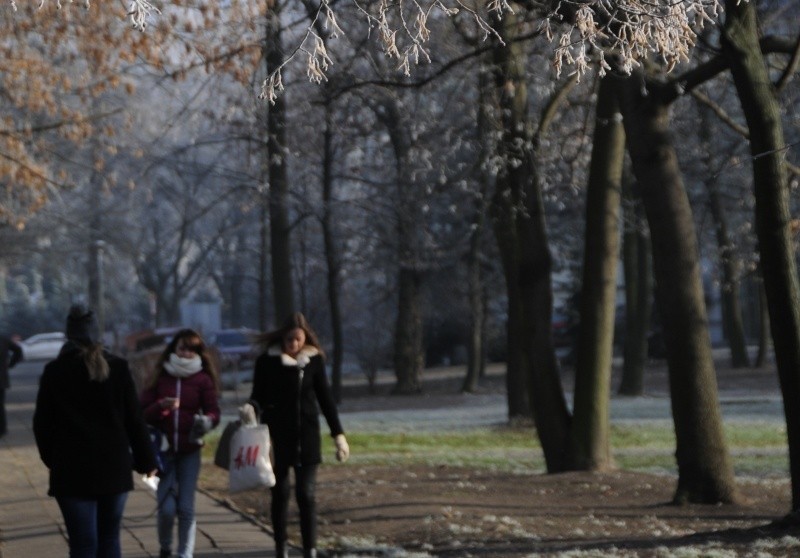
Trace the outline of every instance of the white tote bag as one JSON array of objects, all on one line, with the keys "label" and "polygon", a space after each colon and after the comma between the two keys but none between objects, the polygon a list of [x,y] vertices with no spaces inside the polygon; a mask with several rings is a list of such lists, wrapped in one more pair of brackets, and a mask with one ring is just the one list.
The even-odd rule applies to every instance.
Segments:
[{"label": "white tote bag", "polygon": [[275,478],[270,459],[270,437],[268,427],[264,425],[246,426],[242,425],[234,434],[231,440],[230,451],[229,486],[229,492],[234,493],[264,487],[271,487],[275,485]]}]

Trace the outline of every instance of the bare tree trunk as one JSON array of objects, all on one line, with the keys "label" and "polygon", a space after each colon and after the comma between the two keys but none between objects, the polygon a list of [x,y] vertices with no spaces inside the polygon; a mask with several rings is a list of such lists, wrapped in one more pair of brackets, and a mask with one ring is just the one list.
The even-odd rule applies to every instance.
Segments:
[{"label": "bare tree trunk", "polygon": [[706,107],[700,107],[700,125],[699,132],[705,155],[708,177],[705,182],[709,197],[709,207],[715,229],[722,273],[721,292],[723,324],[731,355],[731,365],[735,368],[748,367],[749,363],[740,300],[739,275],[741,265],[733,249],[733,243],[728,230],[728,225],[711,158],[711,124]]},{"label": "bare tree trunk", "polygon": [[246,233],[244,228],[240,228],[236,236],[236,249],[232,251],[229,278],[227,282],[229,287],[229,297],[228,301],[230,306],[229,316],[230,326],[237,327],[244,325],[243,307],[244,299],[243,286],[245,269],[244,271],[243,259],[244,255],[243,250],[247,242]]},{"label": "bare tree trunk", "polygon": [[580,325],[578,333],[575,387],[571,436],[571,467],[577,470],[604,470],[614,467],[610,450],[609,417],[609,398],[612,361],[618,260],[619,256],[621,180],[625,151],[625,135],[617,103],[615,87],[609,78],[603,78],[600,83],[597,100],[591,163],[587,189],[586,218],[583,271],[580,295]]},{"label": "bare tree trunk", "polygon": [[259,330],[266,331],[269,326],[268,313],[267,314],[268,303],[268,276],[267,267],[269,251],[269,242],[268,205],[268,201],[264,192],[259,192],[259,228],[258,281],[258,316]]},{"label": "bare tree trunk", "polygon": [[[494,226],[508,286],[509,320],[509,390],[509,415],[512,419],[524,409],[511,405],[522,404],[522,400],[512,400],[522,388],[527,388],[528,399],[544,454],[548,472],[564,471],[567,464],[570,417],[561,383],[559,366],[553,345],[551,328],[552,310],[551,257],[548,247],[540,182],[536,173],[526,85],[525,54],[520,43],[507,40],[505,45],[494,47],[496,88],[502,123],[502,132],[498,147],[498,157],[503,163],[498,173],[493,203]],[[501,37],[509,37],[517,23],[515,14],[507,14],[496,24]]]},{"label": "bare tree trunk", "polygon": [[735,501],[736,493],[733,471],[724,436],[699,263],[699,255],[693,217],[670,136],[668,107],[661,101],[657,85],[650,82],[645,96],[642,92],[643,75],[636,75],[620,82],[621,101],[629,150],[650,226],[658,308],[663,323],[668,365],[672,409],[677,445],[678,485],[674,498],[676,502],[718,503]]},{"label": "bare tree trunk", "polygon": [[644,229],[647,221],[641,214],[641,205],[638,198],[634,199],[633,188],[634,179],[626,172],[623,177],[623,196],[625,200],[625,231],[623,235],[623,266],[625,278],[625,334],[622,376],[618,392],[621,395],[635,396],[644,393],[644,377],[648,348],[648,333],[650,329],[653,284],[649,236]]},{"label": "bare tree trunk", "polygon": [[468,294],[470,314],[467,369],[461,391],[467,393],[475,393],[485,365],[484,353],[485,293],[482,274],[481,263],[482,252],[481,248],[484,224],[484,217],[485,209],[482,196],[477,202],[475,226],[471,234],[467,265],[468,281]]},{"label": "bare tree trunk", "polygon": [[[290,233],[290,224],[288,204],[289,189],[286,162],[286,107],[284,97],[280,95],[273,103],[265,103],[267,114],[267,143],[265,155],[269,171],[269,201],[272,279],[275,320],[280,323],[294,312],[295,307],[291,260]],[[280,14],[277,2],[268,7],[266,15],[266,37],[264,54],[268,70],[277,68],[283,61]]]},{"label": "bare tree trunk", "polygon": [[326,98],[325,107],[325,119],[322,184],[323,188],[323,207],[322,226],[327,266],[327,278],[328,296],[330,305],[333,348],[331,363],[331,379],[333,396],[337,403],[341,402],[342,390],[342,369],[343,347],[342,321],[339,294],[340,260],[335,241],[333,210],[333,175],[332,171],[334,158],[332,117],[333,113],[333,102],[330,98]]},{"label": "bare tree trunk", "polygon": [[767,357],[770,345],[771,334],[770,330],[768,305],[765,292],[763,280],[760,279],[759,284],[759,338],[758,351],[754,365],[755,367],[760,368],[766,364]]},{"label": "bare tree trunk", "polygon": [[800,513],[800,295],[794,243],[790,234],[789,191],[788,177],[784,159],[786,146],[781,121],[780,109],[764,58],[759,47],[759,33],[755,6],[750,3],[740,3],[735,0],[726,0],[726,18],[723,35],[723,50],[727,57],[750,133],[750,143],[753,165],[756,211],[755,217],[762,274],[769,311],[770,323],[785,412],[789,450],[790,474],[792,482],[792,514]]},{"label": "bare tree trunk", "polygon": [[392,393],[399,394],[413,394],[422,392],[421,375],[424,364],[424,353],[421,349],[423,339],[420,284],[421,280],[419,273],[412,269],[406,268],[401,268],[399,274],[398,318],[395,333],[395,350],[394,361],[397,380]]},{"label": "bare tree trunk", "polygon": [[489,144],[491,132],[487,117],[490,84],[486,70],[479,72],[479,92],[478,121],[477,125],[479,140],[482,146],[475,170],[475,174],[480,182],[480,194],[474,197],[474,214],[467,259],[468,293],[470,316],[467,369],[461,391],[467,393],[474,393],[477,389],[480,378],[484,376],[485,364],[485,349],[484,340],[486,317],[485,309],[486,305],[485,287],[482,273],[483,245],[490,179],[485,167],[491,149]]},{"label": "bare tree trunk", "polygon": [[380,100],[374,114],[386,127],[394,152],[396,164],[397,199],[395,203],[396,218],[398,273],[398,311],[395,327],[394,367],[397,381],[393,389],[394,394],[418,394],[422,388],[421,380],[424,363],[422,305],[422,288],[423,274],[420,253],[422,243],[419,236],[421,217],[413,169],[412,153],[413,143],[408,126],[403,122],[403,109],[398,99],[386,97]]},{"label": "bare tree trunk", "polygon": [[90,185],[92,202],[92,212],[90,228],[89,249],[89,256],[87,264],[89,304],[95,314],[98,329],[96,333],[101,341],[105,332],[105,305],[103,257],[104,243],[102,236],[102,176],[97,172],[92,172]]}]

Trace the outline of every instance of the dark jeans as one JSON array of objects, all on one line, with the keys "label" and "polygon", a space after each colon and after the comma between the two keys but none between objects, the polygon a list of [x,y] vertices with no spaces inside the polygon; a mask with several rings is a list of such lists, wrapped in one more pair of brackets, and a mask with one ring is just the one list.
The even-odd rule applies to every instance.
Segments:
[{"label": "dark jeans", "polygon": [[295,472],[295,494],[299,510],[302,541],[304,549],[311,549],[316,547],[316,521],[315,498],[315,484],[317,465],[304,465],[302,466],[286,466],[275,469],[276,483],[271,489],[272,496],[271,503],[271,514],[275,541],[280,544],[287,540],[287,528],[288,506],[290,492],[289,471],[292,467]]},{"label": "dark jeans", "polygon": [[94,498],[56,497],[63,516],[69,540],[69,558],[121,558],[120,537],[120,527],[128,492]]}]

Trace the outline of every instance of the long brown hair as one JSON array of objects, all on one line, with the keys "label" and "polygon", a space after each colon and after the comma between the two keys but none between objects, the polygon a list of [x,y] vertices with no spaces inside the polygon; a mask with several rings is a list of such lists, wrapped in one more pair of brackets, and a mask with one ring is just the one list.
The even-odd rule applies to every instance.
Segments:
[{"label": "long brown hair", "polygon": [[305,335],[305,345],[314,347],[318,350],[320,355],[325,359],[325,353],[318,339],[317,335],[307,321],[304,315],[299,312],[295,312],[286,319],[281,327],[275,330],[266,333],[256,338],[256,342],[262,352],[266,351],[271,346],[278,344],[283,348],[283,340],[286,334],[295,329],[302,329]]},{"label": "long brown hair", "polygon": [[201,359],[203,370],[209,374],[212,378],[216,391],[220,392],[220,381],[218,372],[215,361],[210,350],[199,333],[193,329],[185,328],[175,333],[160,355],[154,367],[149,384],[149,388],[155,386],[161,373],[164,369],[164,365],[169,359],[171,354],[174,353],[179,342],[184,339],[197,339],[196,345],[200,347],[197,352]]}]

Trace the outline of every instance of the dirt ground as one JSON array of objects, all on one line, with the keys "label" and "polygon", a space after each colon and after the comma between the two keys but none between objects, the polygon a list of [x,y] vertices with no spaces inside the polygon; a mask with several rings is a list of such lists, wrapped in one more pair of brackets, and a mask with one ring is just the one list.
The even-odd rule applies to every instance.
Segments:
[{"label": "dirt ground", "polygon": [[[741,504],[718,506],[689,505],[680,507],[669,504],[675,488],[675,477],[633,472],[544,474],[500,472],[486,469],[418,465],[410,468],[353,465],[343,466],[323,465],[320,469],[317,490],[320,547],[335,555],[386,556],[438,556],[667,557],[676,556],[741,557],[800,556],[800,527],[782,519],[790,508],[789,480],[740,480]],[[442,407],[455,399],[460,380],[456,377],[443,377],[426,383],[424,395],[417,397],[392,397],[380,386],[377,394],[368,395],[364,386],[350,386],[346,392],[342,410]],[[203,489],[269,528],[267,493],[227,494],[225,473],[209,465],[204,472]],[[721,393],[743,394],[778,393],[774,368],[731,370],[722,364],[717,369]],[[647,394],[667,393],[666,372],[662,363],[654,363],[646,379]],[[295,503],[291,504],[290,542],[299,543]],[[485,382],[481,390],[503,390],[501,377]],[[567,390],[570,383],[568,372],[564,379]]]}]

